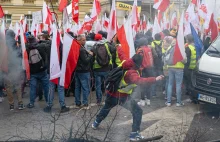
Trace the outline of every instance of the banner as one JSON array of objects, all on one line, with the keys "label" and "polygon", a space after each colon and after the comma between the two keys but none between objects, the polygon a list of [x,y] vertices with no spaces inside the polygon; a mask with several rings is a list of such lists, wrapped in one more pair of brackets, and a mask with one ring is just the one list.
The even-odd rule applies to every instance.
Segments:
[{"label": "banner", "polygon": [[[128,4],[123,2],[116,2],[116,8],[120,10],[124,10],[131,11],[132,9],[133,4],[132,6],[132,4]],[[138,6],[138,11],[140,14],[141,10],[141,6]]]},{"label": "banner", "polygon": [[33,19],[35,19],[36,24],[39,24],[43,22],[42,11],[36,11],[38,12],[33,12],[32,15]]}]

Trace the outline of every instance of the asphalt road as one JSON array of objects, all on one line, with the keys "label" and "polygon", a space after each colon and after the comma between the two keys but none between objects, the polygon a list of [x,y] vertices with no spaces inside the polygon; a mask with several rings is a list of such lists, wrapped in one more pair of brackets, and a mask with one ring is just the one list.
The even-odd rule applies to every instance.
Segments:
[{"label": "asphalt road", "polygon": [[[100,108],[95,105],[95,92],[92,92],[90,98],[92,108],[88,111],[76,109],[71,109],[70,112],[58,115],[60,109],[56,94],[52,114],[43,113],[43,109],[47,104],[43,101],[39,102],[37,101],[34,109],[27,109],[20,111],[18,110],[10,111],[6,98],[3,103],[0,104],[0,141],[11,140],[45,140],[60,141],[65,140],[70,137],[75,138],[87,138],[96,141],[100,140],[120,142],[129,141],[129,136],[132,124],[132,116],[129,111],[119,106],[114,108],[106,119],[100,125],[99,129],[95,130],[91,130],[91,124]],[[164,97],[161,92],[158,91],[158,97],[151,99],[151,106],[146,106],[142,107],[144,113],[142,118],[141,131],[142,135],[146,137],[151,137],[159,135],[165,136],[159,141],[164,142],[191,142],[195,141],[204,142],[220,139],[219,131],[220,129],[219,115],[220,109],[210,105],[198,104],[194,104],[187,102],[187,96],[183,96],[185,106],[180,108],[173,105],[170,107],[166,107]],[[66,98],[66,104],[71,107],[74,103],[74,97],[70,97]],[[28,92],[24,97],[25,104],[28,104]],[[134,93],[133,97],[138,100],[138,93]],[[29,87],[25,91],[29,91]]]}]

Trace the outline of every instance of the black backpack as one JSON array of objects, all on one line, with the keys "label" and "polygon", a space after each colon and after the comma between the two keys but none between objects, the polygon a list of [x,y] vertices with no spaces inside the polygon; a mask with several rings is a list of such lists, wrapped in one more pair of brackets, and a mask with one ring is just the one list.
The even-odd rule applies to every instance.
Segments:
[{"label": "black backpack", "polygon": [[126,70],[125,70],[121,67],[117,67],[110,71],[105,81],[106,89],[108,91],[111,93],[113,93],[117,92],[118,89],[121,81],[123,77]]},{"label": "black backpack", "polygon": [[108,43],[98,43],[94,45],[95,47],[96,60],[99,65],[103,67],[106,66],[108,66],[111,59],[111,53],[108,53],[107,48],[109,49],[108,45],[106,44]]},{"label": "black backpack", "polygon": [[157,68],[158,67],[162,66],[163,62],[162,64],[162,55],[163,57],[162,50],[162,41],[159,45],[157,44],[155,43],[157,42],[153,42],[155,46],[155,50],[157,55],[158,56],[154,57],[154,64]]}]

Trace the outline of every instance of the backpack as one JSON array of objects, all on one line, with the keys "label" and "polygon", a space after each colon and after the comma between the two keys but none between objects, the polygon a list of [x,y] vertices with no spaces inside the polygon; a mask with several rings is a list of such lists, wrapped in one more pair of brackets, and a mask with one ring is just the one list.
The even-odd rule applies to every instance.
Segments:
[{"label": "backpack", "polygon": [[169,65],[173,65],[173,61],[174,51],[174,47],[173,46],[165,52],[162,58],[164,65],[164,66]]},{"label": "backpack", "polygon": [[145,68],[149,68],[153,67],[153,63],[154,65],[153,61],[153,57],[151,48],[150,48],[146,46],[145,46],[143,47],[142,47],[137,50],[137,54],[141,54],[143,57],[142,66],[141,64],[141,69]]},{"label": "backpack", "polygon": [[110,71],[105,81],[106,89],[107,90],[111,93],[113,93],[117,92],[118,89],[121,81],[124,75],[125,71],[122,67],[117,67]]},{"label": "backpack", "polygon": [[39,68],[43,68],[45,64],[43,59],[38,50],[36,49],[32,49],[31,51],[30,49],[29,56],[29,64],[33,65],[37,65],[38,63],[39,67]]},{"label": "backpack", "polygon": [[106,66],[108,66],[111,59],[111,53],[108,53],[110,52],[106,49],[108,48],[109,50],[108,44],[106,43],[97,43],[96,45],[95,43],[95,48],[96,60],[99,65],[103,67]]},{"label": "backpack", "polygon": [[153,42],[155,46],[155,50],[157,54],[157,56],[160,60],[162,57],[162,41],[158,46],[156,42]]}]

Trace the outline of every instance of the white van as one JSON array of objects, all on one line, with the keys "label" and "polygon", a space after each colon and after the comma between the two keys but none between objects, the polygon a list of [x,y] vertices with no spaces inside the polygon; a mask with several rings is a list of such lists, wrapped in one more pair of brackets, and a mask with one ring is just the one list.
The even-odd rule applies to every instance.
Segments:
[{"label": "white van", "polygon": [[194,89],[195,93],[194,91],[194,99],[195,97],[200,101],[213,104],[220,104],[220,35],[210,46],[206,52],[205,50],[205,52],[200,59],[197,64],[196,70],[193,72],[192,77],[192,82]]}]

